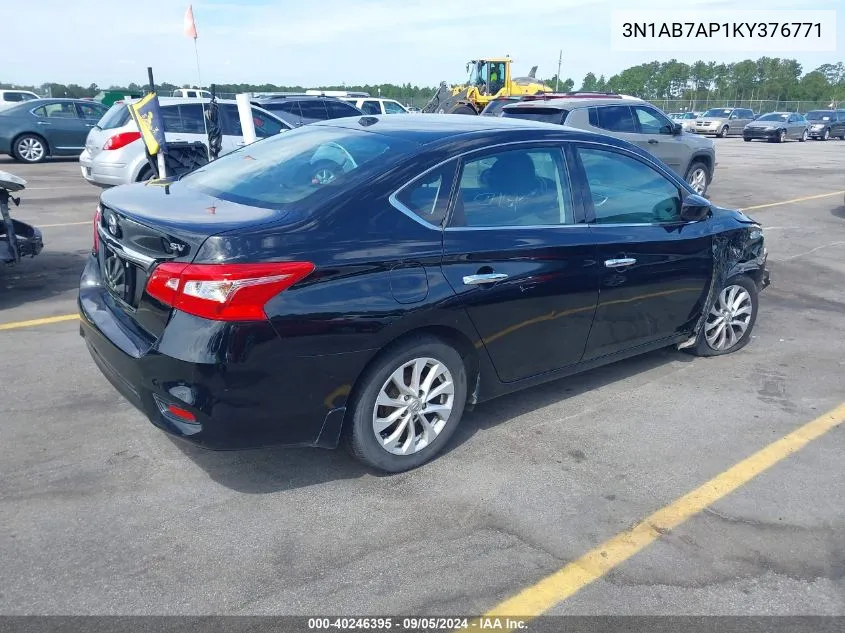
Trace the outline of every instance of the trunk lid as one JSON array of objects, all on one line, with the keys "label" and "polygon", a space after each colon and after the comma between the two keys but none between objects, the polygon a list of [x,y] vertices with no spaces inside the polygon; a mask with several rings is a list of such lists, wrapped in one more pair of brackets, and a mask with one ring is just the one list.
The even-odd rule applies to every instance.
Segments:
[{"label": "trunk lid", "polygon": [[161,262],[191,262],[208,237],[237,229],[247,229],[282,220],[289,212],[246,206],[218,199],[188,188],[183,183],[151,181],[109,189],[101,195],[99,220],[97,226],[99,241],[97,256],[104,288],[110,296],[113,307],[155,338],[161,336],[172,310],[144,293],[151,271]]}]

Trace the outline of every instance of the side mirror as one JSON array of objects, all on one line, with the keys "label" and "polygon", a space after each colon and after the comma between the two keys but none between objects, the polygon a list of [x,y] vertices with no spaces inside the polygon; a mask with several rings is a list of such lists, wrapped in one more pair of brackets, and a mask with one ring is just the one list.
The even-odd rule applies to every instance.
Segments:
[{"label": "side mirror", "polygon": [[673,123],[672,128],[672,134],[674,135],[678,135],[682,134],[683,130],[683,127],[681,123]]},{"label": "side mirror", "polygon": [[681,207],[680,216],[682,220],[687,222],[698,221],[705,219],[710,215],[711,209],[711,203],[705,198],[696,194],[690,194],[684,199]]}]

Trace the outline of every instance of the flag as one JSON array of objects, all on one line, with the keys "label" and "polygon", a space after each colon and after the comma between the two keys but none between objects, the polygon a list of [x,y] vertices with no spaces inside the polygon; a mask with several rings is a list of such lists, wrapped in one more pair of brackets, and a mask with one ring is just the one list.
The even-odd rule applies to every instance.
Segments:
[{"label": "flag", "polygon": [[128,106],[131,114],[137,125],[148,152],[152,156],[157,154],[161,150],[166,152],[163,120],[156,92],[150,92],[142,99]]},{"label": "flag", "polygon": [[184,32],[185,36],[196,40],[198,37],[192,9],[192,5],[189,5],[185,13],[184,20]]}]

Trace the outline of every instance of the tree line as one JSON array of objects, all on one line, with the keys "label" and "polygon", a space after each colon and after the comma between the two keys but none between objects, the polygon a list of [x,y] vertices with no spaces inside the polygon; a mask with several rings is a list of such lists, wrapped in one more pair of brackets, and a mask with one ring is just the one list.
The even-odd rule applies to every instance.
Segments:
[{"label": "tree line", "polygon": [[[824,64],[806,74],[796,59],[763,57],[728,64],[703,61],[687,64],[673,59],[664,62],[654,61],[630,67],[607,78],[588,72],[577,89],[585,91],[613,91],[653,100],[662,99],[788,100],[845,101],[845,64],[841,62]],[[417,103],[428,100],[438,88],[409,84],[325,85],[316,89],[361,91],[407,103]],[[47,82],[39,86],[16,86],[0,83],[0,88],[21,88],[56,97],[93,98],[101,89],[95,82],[87,86]],[[246,92],[302,92],[307,87],[269,84],[242,84],[216,84],[216,91],[223,94]],[[542,81],[553,88],[557,85],[560,91],[573,90],[576,84],[571,78],[559,80],[556,75]],[[156,86],[159,94],[165,95],[180,87],[187,88],[190,84],[177,85],[165,82]],[[146,85],[134,83],[122,86],[112,85],[107,89],[145,92]]]}]

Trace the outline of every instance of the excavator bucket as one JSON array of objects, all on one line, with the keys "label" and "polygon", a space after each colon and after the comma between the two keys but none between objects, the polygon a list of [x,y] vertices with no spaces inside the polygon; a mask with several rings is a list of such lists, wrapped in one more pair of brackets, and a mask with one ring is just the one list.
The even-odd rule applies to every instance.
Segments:
[{"label": "excavator bucket", "polygon": [[421,111],[425,113],[446,113],[477,114],[476,109],[469,105],[471,102],[469,98],[469,87],[453,95],[451,90],[445,82],[442,82],[438,90],[429,102]]}]

